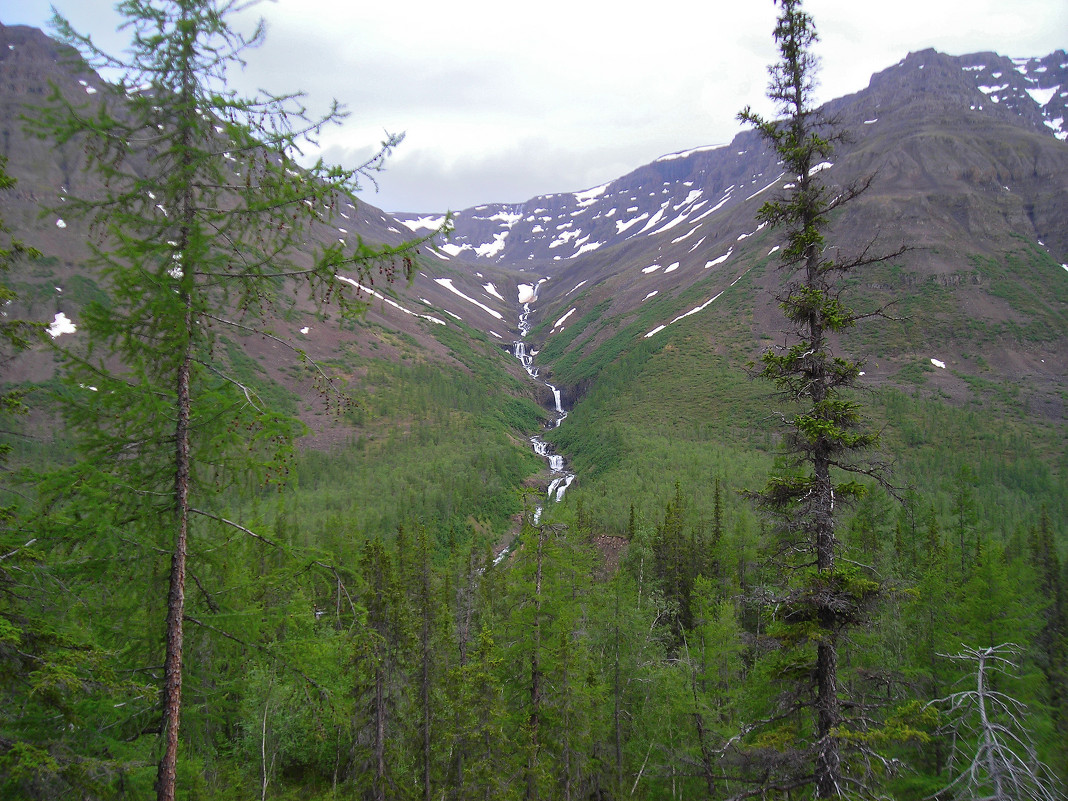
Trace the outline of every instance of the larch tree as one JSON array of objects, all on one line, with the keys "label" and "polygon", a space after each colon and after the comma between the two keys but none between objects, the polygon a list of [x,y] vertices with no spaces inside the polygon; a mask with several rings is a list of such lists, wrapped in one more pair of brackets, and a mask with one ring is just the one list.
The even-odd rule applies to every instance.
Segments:
[{"label": "larch tree", "polygon": [[872,257],[870,244],[857,258],[844,259],[825,240],[832,214],[868,188],[870,178],[842,188],[828,185],[823,174],[834,149],[845,137],[814,103],[815,74],[819,63],[811,50],[818,38],[811,16],[802,10],[800,0],[776,0],[781,10],[774,33],[781,59],[770,67],[769,97],[782,117],[770,120],[747,107],[738,118],[753,125],[778,156],[789,182],[782,193],[759,208],[758,221],[786,233],[781,259],[785,280],[777,298],[789,326],[787,346],[766,351],[753,372],[776,385],[784,404],[783,462],[762,490],[750,495],[775,522],[778,538],[773,555],[790,581],[777,613],[793,657],[785,657],[784,670],[805,685],[783,695],[776,719],[798,721],[806,708],[814,711],[815,729],[803,751],[811,756],[811,774],[783,780],[783,788],[814,784],[817,797],[824,798],[852,793],[842,762],[844,716],[838,662],[842,631],[862,620],[864,606],[878,585],[842,560],[836,528],[842,506],[865,492],[859,474],[879,477],[880,469],[870,458],[878,436],[865,427],[860,406],[848,393],[860,376],[861,364],[834,353],[834,339],[848,331],[862,316],[842,301],[843,277],[860,267],[894,257],[903,251]]},{"label": "larch tree", "polygon": [[148,551],[170,553],[160,704],[160,748],[155,792],[161,801],[174,799],[181,713],[187,560],[212,527],[229,525],[212,505],[212,495],[236,480],[278,481],[296,427],[227,369],[222,338],[258,334],[291,351],[303,363],[304,354],[267,329],[264,320],[281,294],[301,287],[317,303],[334,302],[343,312],[356,310],[360,299],[346,296],[339,272],[361,285],[411,271],[419,240],[395,247],[370,246],[357,238],[350,246],[324,235],[336,214],[344,214],[361,179],[371,179],[400,137],[391,135],[375,157],[357,168],[297,165],[304,146],[345,115],[336,103],[322,117],[309,114],[300,95],[242,97],[227,87],[227,70],[243,65],[242,54],[264,40],[262,20],[247,35],[233,26],[234,17],[255,3],[233,0],[126,0],[116,6],[132,39],[124,57],[109,56],[57,14],[53,22],[61,37],[79,51],[91,66],[123,77],[86,106],[74,106],[57,90],[29,122],[39,135],[82,147],[86,168],[99,178],[102,189],[94,197],[64,198],[64,215],[87,217],[93,233],[92,256],[108,299],[86,307],[78,324],[82,348],[65,352],[70,402],[64,411],[78,438],[81,460],[66,488],[102,499],[112,531],[139,537]]}]

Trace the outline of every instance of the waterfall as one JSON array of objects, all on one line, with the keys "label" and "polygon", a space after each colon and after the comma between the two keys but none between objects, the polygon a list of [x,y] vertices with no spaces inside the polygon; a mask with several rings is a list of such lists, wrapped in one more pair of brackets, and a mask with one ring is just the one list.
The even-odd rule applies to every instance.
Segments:
[{"label": "waterfall", "polygon": [[[537,290],[545,279],[541,279],[536,285],[523,284],[519,286],[519,298],[522,305],[522,311],[519,316],[518,327],[521,339],[513,343],[512,354],[522,365],[532,380],[538,380],[538,369],[533,363],[536,352],[529,351],[524,340],[532,327],[529,321],[532,302],[537,299]],[[534,436],[530,440],[535,453],[546,459],[552,478],[547,491],[547,498],[555,502],[561,502],[567,489],[575,479],[575,474],[567,470],[563,456],[550,452],[551,445],[538,436]],[[541,381],[553,393],[556,416],[552,428],[558,428],[567,415],[567,411],[563,408],[561,392],[557,387],[545,381]],[[537,506],[534,515],[535,525],[539,522],[543,507]]]}]

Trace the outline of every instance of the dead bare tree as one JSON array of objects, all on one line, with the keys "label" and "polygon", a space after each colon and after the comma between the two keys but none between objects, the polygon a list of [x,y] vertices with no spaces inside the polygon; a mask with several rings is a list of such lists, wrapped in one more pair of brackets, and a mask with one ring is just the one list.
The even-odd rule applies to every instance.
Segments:
[{"label": "dead bare tree", "polygon": [[956,661],[974,663],[974,687],[929,702],[928,706],[947,706],[948,721],[942,730],[951,736],[952,749],[948,765],[954,779],[931,799],[967,799],[971,801],[1063,801],[1066,797],[1063,787],[1050,769],[1040,761],[1025,724],[1027,709],[1022,702],[992,687],[992,675],[1018,670],[1020,647],[1012,642],[976,649],[963,646],[961,653],[938,655]]}]

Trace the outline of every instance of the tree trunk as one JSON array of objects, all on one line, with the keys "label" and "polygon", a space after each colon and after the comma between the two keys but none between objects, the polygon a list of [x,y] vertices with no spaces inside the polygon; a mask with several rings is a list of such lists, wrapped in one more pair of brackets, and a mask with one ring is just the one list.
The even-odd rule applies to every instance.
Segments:
[{"label": "tree trunk", "polygon": [[171,563],[166,626],[166,652],[164,666],[164,682],[161,694],[163,721],[163,752],[158,767],[156,783],[157,801],[174,801],[182,687],[185,588],[188,539],[190,467],[190,376],[192,357],[191,341],[179,370],[176,436],[176,460],[175,485],[177,529]]},{"label": "tree trunk", "polygon": [[[161,691],[163,752],[158,766],[156,784],[157,801],[174,801],[176,789],[176,769],[181,707],[183,661],[185,588],[189,522],[191,466],[191,375],[194,352],[193,342],[195,321],[191,294],[192,274],[188,272],[182,276],[182,300],[185,306],[185,349],[177,370],[175,409],[176,415],[174,481],[176,531],[171,563],[166,624],[166,651],[164,665],[164,683]],[[193,121],[186,119],[179,136],[179,169],[184,179],[180,196],[178,254],[187,254],[194,217],[192,188],[195,169],[190,153]],[[195,116],[194,91],[194,45],[189,26],[184,26],[181,61],[182,67],[181,114]],[[190,13],[183,9],[183,19]]]},{"label": "tree trunk", "polygon": [[831,732],[840,724],[840,712],[837,694],[837,654],[833,643],[820,643],[817,648],[817,753],[815,771],[816,790],[818,799],[840,796],[840,759],[838,739]]}]

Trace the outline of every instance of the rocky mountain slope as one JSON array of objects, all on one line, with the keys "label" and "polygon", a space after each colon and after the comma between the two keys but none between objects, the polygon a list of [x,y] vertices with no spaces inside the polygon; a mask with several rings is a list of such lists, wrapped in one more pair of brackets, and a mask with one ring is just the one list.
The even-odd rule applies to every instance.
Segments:
[{"label": "rocky mountain slope", "polygon": [[[0,152],[8,159],[7,172],[17,180],[15,188],[2,196],[4,224],[43,253],[43,258],[27,266],[27,271],[9,278],[21,300],[10,312],[47,322],[57,319],[68,321],[57,333],[76,335],[80,306],[100,291],[95,278],[85,267],[89,252],[90,231],[84,221],[63,212],[66,196],[92,197],[100,194],[99,177],[84,170],[84,156],[76,141],[60,146],[32,135],[24,119],[54,91],[72,103],[91,107],[104,97],[104,81],[73,52],[32,27],[0,25]],[[446,327],[509,344],[518,319],[514,302],[486,289],[495,279],[471,275],[470,269],[437,271],[443,259],[424,249],[412,284],[388,283],[379,276],[358,290],[368,303],[364,325],[344,329],[309,304],[299,303],[281,312],[273,328],[300,345],[314,359],[336,359],[342,351],[370,358],[398,358],[414,346],[427,359],[458,365],[436,332]],[[369,242],[396,244],[414,238],[411,231],[375,207],[344,197],[313,232],[309,247],[338,240],[355,245],[358,236]],[[15,360],[7,369],[7,380],[41,380],[51,373],[51,359],[44,352]],[[272,347],[254,341],[248,345],[274,379],[285,380]],[[502,357],[501,366],[522,375],[521,366]]]},{"label": "rocky mountain slope", "polygon": [[[871,301],[904,300],[910,317],[904,334],[884,326],[882,379],[923,354],[970,374],[985,373],[987,379],[1034,382],[1044,414],[1063,416],[1068,294],[1068,185],[1068,53],[1013,60],[989,52],[955,57],[929,50],[918,52],[873,77],[867,90],[828,103],[824,110],[851,137],[822,168],[829,183],[844,186],[873,175],[872,187],[836,219],[831,241],[847,253],[858,253],[874,241],[876,249],[915,248],[889,267],[871,271],[861,293]],[[533,324],[543,324],[542,339],[561,331],[605,300],[610,305],[602,316],[633,320],[647,304],[663,303],[663,312],[647,337],[701,309],[757,267],[753,321],[743,327],[753,343],[774,338],[779,324],[771,293],[780,278],[770,258],[778,242],[753,222],[758,207],[790,182],[753,132],[742,132],[729,145],[670,154],[606,185],[579,192],[541,196],[519,205],[484,205],[458,213],[455,234],[441,249],[454,261],[482,270],[491,265],[513,269],[540,286]],[[593,333],[578,337],[571,346],[594,350]],[[938,390],[959,398],[961,386]],[[419,231],[419,218],[404,221]]]},{"label": "rocky mountain slope", "polygon": [[[1065,415],[1064,380],[1068,369],[1068,244],[1068,53],[1013,60],[991,53],[952,57],[927,49],[872,77],[869,88],[827,104],[826,110],[852,137],[823,168],[830,183],[844,186],[874,173],[873,187],[835,221],[833,242],[847,252],[858,252],[874,240],[877,248],[916,247],[898,261],[868,273],[857,288],[864,303],[900,300],[909,320],[896,328],[876,327],[862,347],[882,358],[874,380],[899,381],[899,371],[917,359],[948,363],[933,391],[960,399],[968,392],[964,377],[1028,382],[1036,388],[1036,412],[1057,418]],[[676,323],[694,320],[724,293],[746,293],[746,312],[722,322],[731,330],[719,333],[754,352],[777,337],[780,325],[772,298],[778,240],[753,222],[758,206],[791,181],[752,132],[742,132],[729,144],[669,154],[599,188],[537,197],[518,205],[489,204],[457,213],[453,236],[424,251],[411,286],[373,286],[367,326],[343,332],[304,307],[290,309],[281,328],[323,359],[346,347],[388,358],[414,346],[429,359],[453,360],[439,329],[481,339],[507,355],[518,336],[522,301],[532,300],[530,346],[540,349],[581,320],[647,321],[640,338],[656,337]],[[76,147],[57,148],[27,136],[18,118],[27,103],[41,103],[53,82],[65,96],[91,103],[99,96],[100,78],[35,29],[0,26],[0,145],[19,187],[2,200],[7,224],[46,253],[46,265],[17,286],[31,314],[46,320],[61,311],[75,322],[86,232],[78,222],[41,209],[61,207],[63,193],[93,192]],[[387,213],[350,199],[316,237],[394,242],[432,230],[443,218]],[[608,335],[603,324],[567,333],[568,348],[590,355]],[[518,362],[502,358],[501,367],[523,377]]]}]

